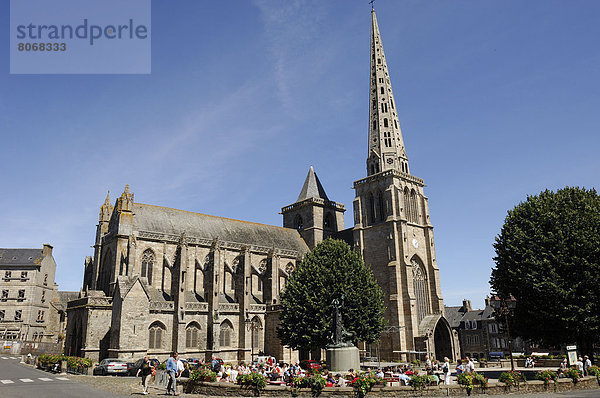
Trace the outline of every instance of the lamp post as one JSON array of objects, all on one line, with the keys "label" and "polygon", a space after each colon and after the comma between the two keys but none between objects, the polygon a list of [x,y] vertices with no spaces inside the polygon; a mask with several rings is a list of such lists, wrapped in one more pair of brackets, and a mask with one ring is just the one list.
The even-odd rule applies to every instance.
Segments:
[{"label": "lamp post", "polygon": [[511,364],[511,371],[515,370],[513,357],[512,350],[512,344],[510,334],[508,318],[511,312],[516,306],[516,299],[510,293],[508,297],[501,298],[497,295],[493,296],[490,301],[490,305],[495,309],[496,314],[504,317],[507,334],[508,342]]},{"label": "lamp post", "polygon": [[251,361],[253,360],[254,352],[254,332],[255,332],[262,329],[262,328],[259,323],[253,320],[249,319],[249,317],[248,316],[244,322],[246,326],[246,330],[250,332],[251,332]]}]

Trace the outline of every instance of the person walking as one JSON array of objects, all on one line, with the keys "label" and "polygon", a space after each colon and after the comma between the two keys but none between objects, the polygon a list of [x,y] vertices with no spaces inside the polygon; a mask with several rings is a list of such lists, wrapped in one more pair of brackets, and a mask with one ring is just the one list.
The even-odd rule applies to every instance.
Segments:
[{"label": "person walking", "polygon": [[444,362],[442,366],[442,371],[444,375],[444,384],[446,385],[450,385],[450,368],[449,359],[448,357],[444,357]]},{"label": "person walking", "polygon": [[148,386],[150,378],[152,375],[152,370],[153,368],[150,363],[148,356],[145,356],[141,366],[138,370],[136,376],[138,378],[141,374],[141,379],[143,390],[142,394],[147,395],[148,393]]},{"label": "person walking", "polygon": [[467,373],[473,373],[475,369],[475,367],[473,361],[467,356],[466,358],[466,362],[464,366],[464,372]]},{"label": "person walking", "polygon": [[176,378],[178,374],[177,365],[177,359],[178,355],[177,352],[173,352],[170,357],[167,361],[166,365],[166,369],[168,377],[168,382],[166,391],[166,395],[171,395],[171,390],[173,393],[173,395],[177,395],[176,384]]},{"label": "person walking", "polygon": [[592,366],[591,361],[587,355],[586,356],[585,354],[583,363],[584,369],[584,374],[585,376],[589,376],[589,368]]}]

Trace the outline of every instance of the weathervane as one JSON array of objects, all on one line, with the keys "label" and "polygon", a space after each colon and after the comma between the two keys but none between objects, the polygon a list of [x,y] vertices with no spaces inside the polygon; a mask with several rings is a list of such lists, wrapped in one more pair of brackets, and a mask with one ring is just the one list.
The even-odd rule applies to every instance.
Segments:
[{"label": "weathervane", "polygon": [[374,8],[374,1],[376,0],[370,0],[369,4],[370,3],[372,7],[372,11]]}]

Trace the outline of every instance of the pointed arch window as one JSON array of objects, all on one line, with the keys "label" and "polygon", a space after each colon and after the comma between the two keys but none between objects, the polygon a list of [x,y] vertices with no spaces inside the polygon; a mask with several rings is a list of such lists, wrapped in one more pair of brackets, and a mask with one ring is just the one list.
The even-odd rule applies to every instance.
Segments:
[{"label": "pointed arch window", "polygon": [[187,326],[186,331],[186,348],[199,348],[200,334],[200,325],[195,322],[193,322]]},{"label": "pointed arch window", "polygon": [[376,130],[377,128],[377,120],[375,119],[373,119],[373,130]]},{"label": "pointed arch window", "polygon": [[324,219],[324,228],[327,229],[334,229],[334,225],[333,218],[331,214],[332,213],[327,213]]},{"label": "pointed arch window", "polygon": [[394,99],[390,98],[390,105],[392,109],[394,109],[394,105],[393,100]]},{"label": "pointed arch window", "polygon": [[152,284],[153,267],[155,260],[154,252],[150,249],[146,249],[142,255],[142,265],[141,276],[147,278],[148,284]]},{"label": "pointed arch window", "polygon": [[221,323],[220,328],[219,342],[221,347],[230,347],[232,343],[233,326],[230,322],[226,320]]},{"label": "pointed arch window", "polygon": [[375,201],[372,193],[370,193],[369,192],[367,202],[368,200],[368,216],[367,218],[369,223],[374,223],[375,221]]},{"label": "pointed arch window", "polygon": [[419,323],[429,312],[429,296],[427,286],[427,276],[423,266],[419,259],[414,256],[411,262],[413,273],[413,283],[414,295],[416,299],[417,315]]},{"label": "pointed arch window", "polygon": [[299,215],[297,215],[295,219],[295,225],[297,230],[300,231],[302,230],[304,226],[303,225],[303,220],[301,216]]},{"label": "pointed arch window", "polygon": [[377,197],[377,209],[378,217],[379,221],[384,221],[385,219],[385,206],[383,194],[380,192],[378,192]]},{"label": "pointed arch window", "polygon": [[166,331],[165,327],[159,322],[155,322],[150,325],[149,330],[149,340],[148,349],[158,349],[162,348],[162,343],[163,343]]},{"label": "pointed arch window", "polygon": [[252,332],[252,347],[259,348],[260,346],[260,335],[262,328],[262,324],[259,318],[255,316],[252,320],[251,330]]},{"label": "pointed arch window", "polygon": [[384,94],[384,87],[381,87],[380,90],[381,94]]}]

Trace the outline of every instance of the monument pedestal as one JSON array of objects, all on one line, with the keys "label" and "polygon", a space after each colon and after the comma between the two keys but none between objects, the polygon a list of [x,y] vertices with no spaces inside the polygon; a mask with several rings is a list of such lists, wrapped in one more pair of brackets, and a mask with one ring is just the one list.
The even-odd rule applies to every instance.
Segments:
[{"label": "monument pedestal", "polygon": [[326,361],[328,370],[332,372],[347,372],[351,369],[360,370],[360,366],[359,351],[357,347],[353,346],[349,346],[347,347],[327,347],[326,354]]}]

